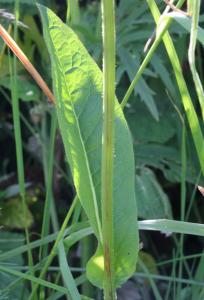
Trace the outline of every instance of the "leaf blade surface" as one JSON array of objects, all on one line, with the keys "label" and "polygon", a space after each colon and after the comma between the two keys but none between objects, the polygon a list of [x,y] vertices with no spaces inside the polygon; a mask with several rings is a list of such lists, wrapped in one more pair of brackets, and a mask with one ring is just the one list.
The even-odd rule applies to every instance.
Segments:
[{"label": "leaf blade surface", "polygon": [[[71,169],[76,190],[82,205],[89,219],[91,225],[98,240],[98,249],[87,265],[87,274],[92,283],[101,288],[103,287],[103,257],[101,231],[101,158],[102,136],[102,74],[100,69],[89,55],[87,51],[79,40],[75,33],[47,8],[39,6],[43,23],[44,33],[46,41],[51,58],[55,95],[57,100],[57,111],[59,123],[67,157]],[[114,266],[116,274],[116,286],[118,286],[134,273],[137,258],[138,246],[138,233],[135,227],[135,223],[137,219],[137,212],[134,187],[134,160],[132,140],[122,111],[116,99],[115,122],[114,176],[113,188],[114,208],[114,247],[115,257]]]}]

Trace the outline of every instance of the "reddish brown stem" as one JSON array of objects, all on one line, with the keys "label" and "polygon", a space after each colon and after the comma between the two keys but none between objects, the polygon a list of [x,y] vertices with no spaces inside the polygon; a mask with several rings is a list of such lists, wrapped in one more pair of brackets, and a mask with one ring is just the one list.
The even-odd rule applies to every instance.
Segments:
[{"label": "reddish brown stem", "polygon": [[7,45],[18,58],[24,66],[25,68],[30,74],[42,90],[44,93],[53,104],[55,104],[55,100],[54,96],[50,90],[45,82],[37,71],[23,52],[13,39],[9,34],[3,27],[0,23],[0,35],[4,41]]}]

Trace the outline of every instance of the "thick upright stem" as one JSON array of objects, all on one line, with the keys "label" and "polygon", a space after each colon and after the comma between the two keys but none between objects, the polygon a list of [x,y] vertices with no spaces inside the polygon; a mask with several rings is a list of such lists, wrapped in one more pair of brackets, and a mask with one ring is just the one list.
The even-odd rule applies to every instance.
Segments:
[{"label": "thick upright stem", "polygon": [[102,12],[103,34],[103,128],[102,151],[102,229],[103,239],[104,261],[104,270],[105,274],[104,279],[104,296],[105,300],[110,300],[115,299],[114,261],[114,249],[113,226],[113,164],[114,142],[114,117],[115,95],[115,16],[114,12],[115,8],[115,4],[114,0],[102,0]]}]

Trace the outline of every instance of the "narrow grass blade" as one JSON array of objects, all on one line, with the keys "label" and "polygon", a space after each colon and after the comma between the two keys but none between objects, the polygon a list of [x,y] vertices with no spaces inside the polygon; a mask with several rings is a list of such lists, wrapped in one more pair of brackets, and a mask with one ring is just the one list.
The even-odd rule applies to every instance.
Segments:
[{"label": "narrow grass blade", "polygon": [[160,293],[152,277],[148,275],[151,274],[148,269],[142,261],[141,259],[138,259],[138,263],[139,265],[146,275],[150,282],[154,295],[157,300],[162,300]]},{"label": "narrow grass blade", "polygon": [[142,230],[153,230],[160,231],[164,233],[173,233],[188,234],[200,236],[204,236],[204,224],[200,224],[187,222],[177,221],[162,219],[160,220],[151,220],[139,221],[139,229]]},{"label": "narrow grass blade", "polygon": [[[90,233],[93,233],[93,231],[89,229],[91,228],[87,222],[83,222],[69,227],[65,230],[64,234],[65,238],[67,236],[69,237],[67,243],[69,244],[67,245],[72,245],[78,234],[77,232],[79,231],[79,233],[87,230],[87,236],[89,232]],[[24,245],[1,254],[0,255],[0,262],[2,262],[11,259],[11,258],[19,255],[25,253],[28,249],[28,245]],[[30,243],[30,248],[33,249],[52,242],[55,241],[59,233],[60,232],[58,232],[48,235],[42,239],[40,239]],[[72,235],[73,233],[73,237]]]},{"label": "narrow grass blade", "polygon": [[203,120],[204,122],[204,92],[202,83],[197,70],[196,67],[196,63],[195,56],[197,41],[198,29],[199,17],[200,13],[201,1],[199,0],[195,0],[197,1],[193,1],[193,3],[192,10],[193,8],[192,22],[190,36],[190,40],[188,52],[188,58],[191,71],[194,83],[201,110]]},{"label": "narrow grass blade", "polygon": [[67,24],[71,25],[70,26],[79,24],[80,20],[80,12],[78,0],[67,0],[67,16],[66,20]]},{"label": "narrow grass blade", "polygon": [[[168,55],[172,65],[175,75],[179,90],[181,95],[181,99],[184,107],[193,138],[196,149],[203,175],[204,173],[204,141],[198,118],[191,99],[183,74],[179,60],[178,56],[169,33],[166,33],[163,37],[163,41]],[[148,4],[156,23],[158,24],[160,18],[160,14],[155,1],[153,0],[146,0]],[[159,26],[157,31],[160,31]]]},{"label": "narrow grass blade", "polygon": [[61,240],[58,247],[59,255],[59,260],[61,273],[64,281],[64,283],[68,290],[68,294],[71,300],[80,300],[81,298],[76,286],[76,285],[70,270],[69,267],[67,260],[65,251],[64,246],[62,241]]},{"label": "narrow grass blade", "polygon": [[82,239],[87,236],[93,234],[93,231],[91,227],[86,227],[88,228],[84,228],[75,232],[71,234],[67,237],[64,240],[64,242],[65,248],[69,248],[68,249],[74,244]]},{"label": "narrow grass blade", "polygon": [[[130,96],[144,71],[148,63],[149,63],[157,48],[161,42],[163,36],[168,29],[172,21],[170,18],[164,23],[163,21],[162,27],[157,33],[156,37],[151,47],[140,66],[126,93],[121,103],[121,105],[122,109],[123,109],[128,101]],[[177,5],[178,8],[181,7],[185,0],[180,0]],[[152,7],[151,0],[148,4]],[[159,20],[159,19],[160,18],[156,19]]]},{"label": "narrow grass blade", "polygon": [[37,284],[38,285],[42,285],[42,286],[50,288],[60,292],[62,292],[66,294],[68,290],[65,288],[49,282],[33,276],[25,273],[20,272],[16,270],[11,269],[7,267],[2,267],[4,266],[0,265],[0,271],[6,273],[11,274],[18,277],[25,279]]},{"label": "narrow grass blade", "polygon": [[[49,150],[48,167],[46,187],[46,196],[44,208],[43,217],[41,236],[42,240],[45,236],[47,236],[49,232],[50,218],[52,199],[53,195],[52,194],[53,172],[54,164],[53,165],[54,158],[55,140],[57,125],[57,117],[55,112],[52,112],[51,121],[51,126],[50,141]],[[39,256],[45,257],[47,253],[47,247],[43,246],[41,247],[40,248],[40,254]],[[47,150],[47,148],[45,145],[46,149]],[[47,155],[47,151],[46,152]]]},{"label": "narrow grass blade", "polygon": [[[18,97],[17,80],[17,61],[15,56],[14,60],[14,64],[12,67],[10,62],[10,72],[11,78],[13,78],[11,93],[12,99],[12,108],[14,127],[15,145],[16,149],[17,169],[18,177],[18,181],[20,193],[20,195],[22,202],[24,214],[24,218],[26,216],[26,212],[27,206],[25,198],[25,177],[24,170],[23,153],[22,140],[21,129],[20,118],[19,101]],[[28,246],[28,260],[30,268],[32,269],[33,265],[33,261],[32,254],[31,250],[29,246],[30,242],[29,231],[25,226],[25,230],[26,242]],[[17,21],[19,14],[19,2],[15,0],[15,15]],[[14,31],[15,37],[17,37],[17,25],[15,22]]]},{"label": "narrow grass blade", "polygon": [[185,279],[172,276],[159,275],[155,274],[147,274],[136,272],[138,273],[135,273],[136,276],[142,278],[151,278],[155,280],[168,281],[168,282],[173,281],[178,282],[189,285],[196,285],[202,287],[204,287],[204,282],[202,281],[200,281]]},{"label": "narrow grass blade", "polygon": [[[54,244],[48,257],[40,273],[39,279],[43,279],[50,265],[57,254],[57,252],[58,246],[61,240],[63,239],[66,228],[73,212],[78,199],[79,198],[75,197],[64,221],[58,234]],[[29,298],[29,300],[34,300],[36,297],[36,295],[39,284],[36,284],[33,289],[31,294]]]},{"label": "narrow grass blade", "polygon": [[[186,176],[187,162],[186,143],[186,131],[185,124],[183,121],[182,131],[182,135],[181,154],[181,161],[182,165],[181,170],[181,215],[180,219],[181,221],[185,221],[186,200]],[[182,233],[178,244],[178,251],[180,256],[183,256],[184,246],[184,237]],[[183,263],[182,259],[179,263],[179,277],[182,277],[183,273]],[[178,284],[177,291],[177,299],[179,299],[181,292],[182,287],[181,284]]]}]

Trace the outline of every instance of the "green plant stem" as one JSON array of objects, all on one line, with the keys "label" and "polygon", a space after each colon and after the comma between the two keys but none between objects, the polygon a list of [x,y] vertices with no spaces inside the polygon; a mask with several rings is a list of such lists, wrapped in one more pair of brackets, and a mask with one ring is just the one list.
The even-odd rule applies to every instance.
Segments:
[{"label": "green plant stem", "polygon": [[[183,121],[182,132],[182,136],[181,155],[181,164],[182,162],[181,169],[181,215],[180,217],[181,221],[185,221],[186,198],[186,169],[187,165],[186,154],[186,131],[185,124]],[[181,258],[184,254],[183,252],[184,242],[184,236],[185,235],[181,234],[180,239],[178,244],[179,254]],[[179,262],[179,277],[182,278],[183,272],[183,262],[181,259]],[[177,299],[179,300],[181,293],[182,286],[181,283],[178,283],[177,294]]]},{"label": "green plant stem", "polygon": [[[42,227],[41,238],[43,238],[47,235],[49,234],[50,217],[51,209],[51,203],[53,195],[52,194],[52,189],[53,173],[54,159],[55,139],[57,124],[57,120],[56,113],[57,112],[53,111],[51,117],[51,131],[50,135],[49,152],[48,164],[45,164],[47,167],[44,173],[45,173],[46,185],[46,196],[44,208],[43,219],[43,223]],[[40,256],[45,257],[47,254],[47,246],[42,246],[40,249]],[[45,143],[43,148],[46,148],[46,152],[44,156],[45,157],[46,156],[47,158],[47,148]]]},{"label": "green plant stem", "polygon": [[[161,41],[163,36],[168,29],[171,23],[172,23],[172,18],[171,20],[170,18],[165,21],[165,25],[162,26],[162,28],[156,36],[156,38],[153,43],[151,47],[148,52],[139,68],[126,93],[121,103],[121,107],[123,110],[130,97],[135,87],[142,75],[147,65],[150,61],[152,57],[155,52]],[[180,0],[177,5],[177,6],[175,7],[180,8],[185,1],[186,0]],[[151,5],[151,4],[152,3],[148,4]]]},{"label": "green plant stem", "polygon": [[[30,124],[21,112],[20,113],[20,118],[23,123],[31,134],[35,137],[40,146],[43,147],[44,144],[41,135],[33,129],[32,125]],[[67,175],[63,169],[61,168],[56,160],[54,160],[54,164],[57,170],[60,172],[64,179],[68,181],[69,179]],[[3,95],[9,104],[12,105],[12,101],[11,100],[4,90],[4,89],[0,87],[0,91]],[[24,148],[27,149],[25,145],[24,144]],[[57,227],[56,226],[55,227],[53,223],[53,228]]]},{"label": "green plant stem", "polygon": [[78,290],[71,272],[67,261],[67,257],[62,239],[59,243],[58,251],[59,253],[59,261],[61,273],[64,283],[65,287],[66,286],[68,290],[67,296],[68,294],[70,300],[81,300],[81,298]]},{"label": "green plant stem", "polygon": [[188,52],[188,58],[191,71],[196,90],[196,91],[201,109],[203,121],[204,121],[204,92],[201,80],[200,79],[199,75],[196,69],[195,58],[195,54],[197,39],[198,27],[200,8],[200,0],[193,0],[192,3],[192,20],[190,38],[190,42]]},{"label": "green plant stem", "polygon": [[67,10],[66,23],[70,25],[70,26],[79,24],[80,20],[80,12],[78,0],[67,0]]},{"label": "green plant stem", "polygon": [[[39,276],[39,279],[43,279],[48,269],[54,258],[57,254],[59,244],[62,239],[68,223],[73,212],[78,199],[79,198],[75,197],[64,221],[62,225],[56,240],[50,253],[50,254],[47,259],[44,266],[43,267]],[[33,289],[31,294],[29,298],[29,300],[34,300],[36,296],[37,291],[39,284],[36,284]]]},{"label": "green plant stem", "polygon": [[[50,216],[52,221],[54,232],[59,230],[58,222],[54,205],[53,192],[52,193],[53,179],[54,157],[55,144],[55,140],[57,125],[57,119],[56,112],[54,109],[51,113],[51,120],[50,139],[47,138],[47,121],[48,119],[45,111],[42,122],[42,136],[43,144],[42,142],[43,163],[44,175],[46,186],[46,195],[43,213],[43,220],[41,234],[41,238],[43,238],[49,234],[50,224]],[[44,259],[48,254],[48,245],[44,245],[40,247],[39,256],[39,261],[43,257]],[[43,300],[45,297],[44,293],[44,289],[42,286],[41,288],[39,300]],[[50,145],[47,147],[48,143]]]},{"label": "green plant stem", "polygon": [[[6,44],[4,44],[0,52],[0,71],[1,71],[3,60],[6,49]],[[12,26],[11,24],[9,25],[7,30],[8,34],[11,34]]]},{"label": "green plant stem", "polygon": [[103,35],[103,127],[102,150],[102,224],[103,245],[104,257],[104,299],[107,300],[115,299],[114,267],[114,251],[113,228],[113,175],[114,141],[114,118],[115,96],[115,0],[102,0],[102,13]]},{"label": "green plant stem", "polygon": [[197,0],[187,0],[187,10],[190,15],[193,13],[193,2]]},{"label": "green plant stem", "polygon": [[[25,198],[26,191],[25,190],[25,178],[24,169],[23,154],[22,139],[21,130],[20,117],[19,102],[17,84],[17,61],[16,57],[14,57],[13,66],[13,72],[12,71],[12,67],[10,63],[10,71],[11,75],[13,73],[13,78],[11,86],[12,86],[11,92],[12,100],[12,107],[14,127],[14,132],[16,148],[16,152],[17,168],[19,188],[20,192],[20,196],[22,201],[24,217],[25,220],[27,206]],[[30,243],[29,232],[27,227],[25,224],[25,231],[26,241],[28,248],[28,262],[31,270],[32,272],[33,265],[32,250],[31,252]],[[19,1],[15,0],[15,14],[16,20],[18,20],[19,14]],[[15,39],[17,39],[17,25],[15,21],[14,30]]]},{"label": "green plant stem", "polygon": [[[204,173],[204,150],[203,135],[200,126],[199,121],[190,96],[183,74],[179,59],[177,54],[172,40],[168,32],[167,31],[163,37],[163,40],[165,47],[173,68],[181,97],[184,108],[192,134],[195,146],[199,160],[203,175]],[[154,0],[146,0],[148,4],[155,21],[158,25],[160,14],[158,8]]]}]

